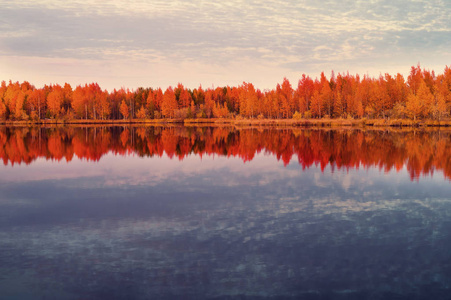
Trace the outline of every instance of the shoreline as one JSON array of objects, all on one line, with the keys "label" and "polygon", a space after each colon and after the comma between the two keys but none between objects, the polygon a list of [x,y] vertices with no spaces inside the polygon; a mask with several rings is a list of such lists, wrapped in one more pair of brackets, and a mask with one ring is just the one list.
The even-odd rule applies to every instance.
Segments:
[{"label": "shoreline", "polygon": [[125,125],[133,124],[144,125],[171,125],[200,126],[244,126],[297,127],[395,127],[451,127],[451,120],[442,121],[430,120],[422,120],[394,119],[391,120],[387,119],[302,119],[298,120],[294,119],[226,119],[212,118],[210,119],[143,119],[121,120],[67,120],[63,119],[32,121],[0,121],[0,125],[7,126],[30,126],[53,125]]}]

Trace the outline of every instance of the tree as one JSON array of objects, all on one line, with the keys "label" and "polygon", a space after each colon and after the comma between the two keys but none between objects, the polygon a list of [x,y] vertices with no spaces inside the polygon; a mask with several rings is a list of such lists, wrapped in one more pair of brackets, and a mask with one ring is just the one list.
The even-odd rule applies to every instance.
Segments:
[{"label": "tree", "polygon": [[205,91],[205,101],[204,110],[207,118],[209,118],[213,115],[213,111],[215,103],[213,99],[214,95],[214,92],[211,90],[209,89]]},{"label": "tree", "polygon": [[64,99],[64,95],[61,87],[62,86],[56,85],[52,87],[52,91],[48,94],[47,100],[50,116],[54,118],[58,117],[61,109],[61,105],[62,105]]},{"label": "tree", "polygon": [[318,91],[314,91],[311,103],[311,108],[312,116],[316,117],[321,118],[321,113],[323,104],[322,102],[323,98],[321,96]]},{"label": "tree", "polygon": [[168,87],[165,92],[163,96],[163,100],[161,106],[163,116],[167,118],[174,118],[175,111],[177,108],[177,104],[176,97],[174,91],[172,87]]},{"label": "tree", "polygon": [[19,92],[16,99],[16,104],[14,114],[15,119],[18,120],[26,120],[28,117],[24,110],[25,94],[24,92]]},{"label": "tree", "polygon": [[422,109],[422,107],[418,96],[416,96],[412,91],[408,96],[406,106],[407,112],[415,121],[417,117],[421,115]]},{"label": "tree", "polygon": [[432,112],[433,118],[438,120],[440,121],[444,116],[448,114],[448,111],[447,106],[445,101],[445,97],[442,94],[438,93],[435,96],[435,102],[432,108]]},{"label": "tree", "polygon": [[18,96],[21,91],[20,86],[18,82],[14,83],[10,81],[5,92],[4,93],[3,99],[7,110],[8,118],[11,113],[14,119],[15,114],[14,113],[16,110],[16,104]]},{"label": "tree", "polygon": [[75,113],[78,118],[83,118],[88,119],[88,101],[87,88],[87,84],[83,87],[79,85],[80,86],[77,86],[73,93],[72,97],[72,101],[71,105]]},{"label": "tree", "polygon": [[343,111],[342,96],[339,90],[337,93],[335,97],[334,98],[334,108],[333,117],[337,118],[341,118],[343,115]]},{"label": "tree", "polygon": [[257,94],[253,85],[254,84],[243,82],[243,84],[242,85],[238,87],[239,91],[239,101],[240,105],[239,112],[242,115],[246,117],[253,117],[257,115],[258,113],[258,105]]},{"label": "tree", "polygon": [[107,105],[102,105],[102,103],[103,99],[107,97],[107,91],[103,92],[100,87],[97,83],[91,83],[87,88],[86,95],[87,99],[88,111],[90,118],[95,120],[96,119],[100,116],[103,120],[102,111],[109,114]]},{"label": "tree", "polygon": [[411,67],[410,75],[408,77],[408,83],[410,90],[414,96],[415,95],[416,95],[418,89],[419,89],[422,79],[423,81],[423,76],[422,74],[420,65],[418,64],[416,67],[414,66]]},{"label": "tree", "polygon": [[44,90],[40,89],[33,89],[28,97],[28,99],[27,103],[29,108],[28,109],[30,116],[35,116],[34,120],[35,119],[38,120],[42,118],[42,112],[44,112],[45,108],[46,99],[45,98],[45,94]]},{"label": "tree", "polygon": [[98,102],[100,106],[100,113],[101,119],[107,119],[109,115],[111,112],[110,102],[108,100],[108,95],[107,91],[103,91],[105,92],[98,94]]},{"label": "tree", "polygon": [[122,100],[120,107],[120,112],[122,115],[124,120],[128,118],[130,114],[128,105],[127,104],[125,100]]},{"label": "tree", "polygon": [[[317,109],[322,110],[323,106],[325,106],[326,112],[329,117],[330,117],[332,113],[333,97],[333,96],[329,81],[328,81],[325,76],[323,71],[321,74],[321,81],[320,79],[321,85],[321,89],[320,93],[321,101],[321,106]],[[321,116],[321,111],[319,114],[320,118]]]},{"label": "tree", "polygon": [[3,121],[6,117],[6,106],[1,100],[0,103],[0,119],[3,119]]},{"label": "tree", "polygon": [[229,112],[226,106],[220,105],[222,104],[215,103],[213,109],[213,116],[217,118],[226,118]]},{"label": "tree", "polygon": [[432,108],[434,104],[434,99],[433,95],[430,90],[427,86],[424,80],[420,82],[420,84],[419,88],[417,92],[418,101],[420,102],[421,110],[421,115],[424,119],[429,117],[432,110]]},{"label": "tree", "polygon": [[277,92],[277,95],[279,99],[281,113],[284,118],[290,118],[298,106],[295,102],[294,99],[293,94],[293,90],[291,85],[287,78],[284,78],[281,86],[278,84],[276,88]]},{"label": "tree", "polygon": [[71,85],[67,83],[66,82],[62,90],[63,94],[63,101],[62,105],[65,110],[68,111],[69,111],[71,107],[71,103],[73,98],[72,96],[73,92]]},{"label": "tree", "polygon": [[157,111],[161,111],[162,104],[164,96],[161,88],[158,88],[155,94],[155,108]]},{"label": "tree", "polygon": [[129,107],[129,116],[130,120],[134,118],[134,110],[135,100],[134,93],[128,89],[127,88],[126,95],[126,101]]},{"label": "tree", "polygon": [[146,110],[143,105],[142,107],[141,105],[141,107],[138,111],[137,115],[136,115],[138,119],[145,119],[146,117]]},{"label": "tree", "polygon": [[154,113],[156,109],[155,99],[155,95],[153,91],[154,90],[150,90],[148,94],[148,96],[146,102],[146,106],[148,114],[152,120],[154,117]]},{"label": "tree", "polygon": [[302,114],[310,109],[310,105],[311,99],[313,95],[314,89],[314,83],[312,79],[304,74],[303,73],[300,81],[299,79],[298,85],[298,89],[297,87],[296,93],[299,103],[299,110]]},{"label": "tree", "polygon": [[180,89],[179,101],[178,101],[180,109],[181,108],[188,108],[190,105],[192,99],[190,93],[184,88],[182,84],[179,83],[178,88],[179,89]]}]

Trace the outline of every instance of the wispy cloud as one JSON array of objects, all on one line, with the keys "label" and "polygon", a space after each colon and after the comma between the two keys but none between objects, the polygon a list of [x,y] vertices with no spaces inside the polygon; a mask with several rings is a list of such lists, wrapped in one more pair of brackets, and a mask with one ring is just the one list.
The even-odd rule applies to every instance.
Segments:
[{"label": "wispy cloud", "polygon": [[[166,65],[168,69],[178,69],[179,73],[173,73],[173,81],[179,81],[194,75],[199,84],[210,76],[197,70],[220,67],[226,70],[233,61],[251,68],[257,65],[264,70],[264,74],[252,73],[246,78],[238,74],[239,79],[273,83],[276,79],[271,73],[289,76],[306,72],[316,77],[321,68],[334,69],[346,67],[356,72],[376,68],[385,71],[395,62],[404,66],[403,72],[420,60],[425,66],[443,68],[450,58],[451,5],[449,1],[387,1],[383,0],[363,1],[243,1],[237,0],[218,2],[209,0],[205,1],[69,1],[48,0],[44,1],[4,1],[0,16],[0,56],[41,57],[59,59],[96,60],[111,64],[118,62],[117,67],[127,61],[140,61],[142,67],[150,70],[156,68],[156,64]],[[13,69],[3,70],[0,76],[16,77],[17,72]],[[177,67],[187,63],[198,68],[189,70]],[[223,82],[233,74],[224,74],[217,84]],[[399,61],[398,53],[404,57],[403,62]],[[441,60],[429,58],[440,55]],[[113,83],[104,80],[110,88]],[[124,69],[125,78],[129,70]],[[172,83],[156,82],[163,85]]]}]

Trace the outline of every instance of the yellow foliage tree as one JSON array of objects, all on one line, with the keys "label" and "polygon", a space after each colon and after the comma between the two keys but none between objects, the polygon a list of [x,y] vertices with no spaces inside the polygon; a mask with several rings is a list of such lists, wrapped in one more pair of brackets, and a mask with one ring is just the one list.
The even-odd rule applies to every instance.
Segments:
[{"label": "yellow foliage tree", "polygon": [[145,119],[146,117],[146,108],[145,110],[144,106],[140,106],[142,107],[138,110],[136,117],[139,119]]},{"label": "yellow foliage tree", "polygon": [[126,119],[128,118],[130,114],[129,112],[129,108],[125,101],[126,100],[122,100],[120,107],[120,112],[125,120]]}]

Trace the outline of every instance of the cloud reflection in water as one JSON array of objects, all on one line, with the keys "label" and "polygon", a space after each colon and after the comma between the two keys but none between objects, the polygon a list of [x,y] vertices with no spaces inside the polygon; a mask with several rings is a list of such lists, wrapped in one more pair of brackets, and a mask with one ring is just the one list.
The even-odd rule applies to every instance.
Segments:
[{"label": "cloud reflection in water", "polygon": [[0,288],[7,297],[34,298],[32,297],[137,299],[182,297],[189,299],[242,296],[317,299],[323,297],[358,299],[371,296],[375,298],[446,298],[450,278],[451,214],[450,184],[443,176],[426,177],[411,182],[407,166],[398,171],[384,172],[376,168],[343,168],[339,170],[314,164],[303,171],[294,157],[286,167],[273,156],[261,151],[245,164],[239,156],[209,156],[187,155],[183,160],[171,159],[166,156],[141,157],[133,153],[123,156],[105,153],[99,161],[74,158],[68,163],[39,158],[29,165],[4,166],[0,175],[0,239],[2,243],[0,257]]}]

